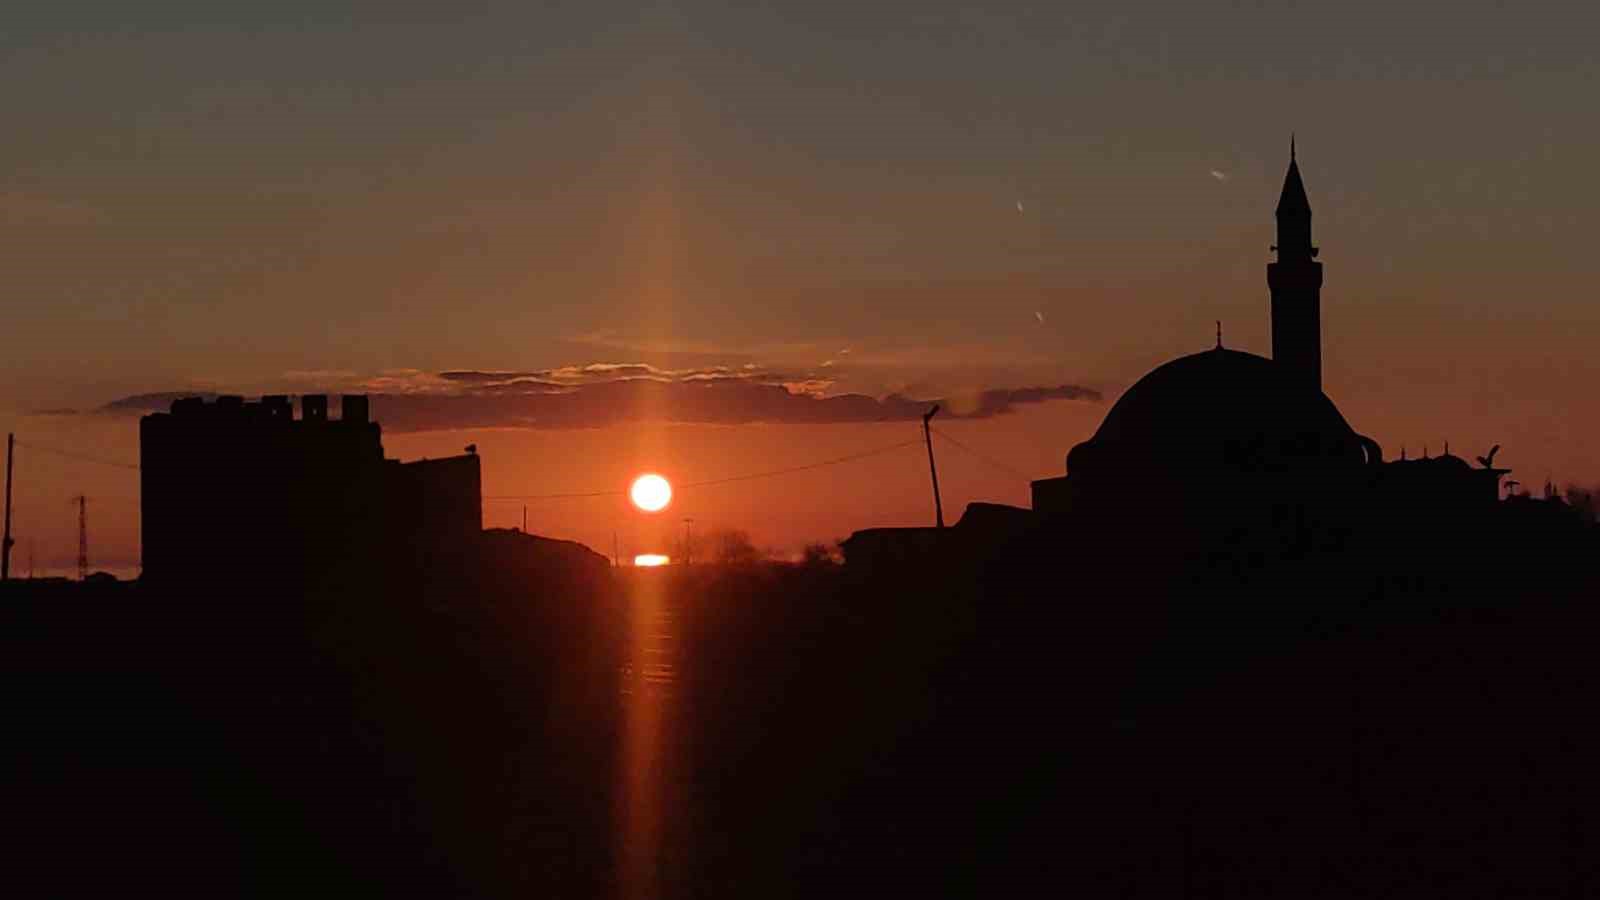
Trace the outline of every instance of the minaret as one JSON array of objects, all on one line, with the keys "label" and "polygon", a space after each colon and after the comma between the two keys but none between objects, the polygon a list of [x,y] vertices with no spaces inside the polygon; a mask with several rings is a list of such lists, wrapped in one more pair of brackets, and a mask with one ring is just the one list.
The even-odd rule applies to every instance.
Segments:
[{"label": "minaret", "polygon": [[1294,140],[1291,136],[1291,158],[1276,211],[1277,244],[1270,249],[1277,253],[1277,261],[1269,264],[1267,270],[1271,299],[1272,356],[1286,372],[1286,376],[1321,391],[1320,327],[1320,289],[1322,282],[1322,264],[1314,260],[1319,250],[1312,245],[1311,230],[1312,214],[1295,157]]}]

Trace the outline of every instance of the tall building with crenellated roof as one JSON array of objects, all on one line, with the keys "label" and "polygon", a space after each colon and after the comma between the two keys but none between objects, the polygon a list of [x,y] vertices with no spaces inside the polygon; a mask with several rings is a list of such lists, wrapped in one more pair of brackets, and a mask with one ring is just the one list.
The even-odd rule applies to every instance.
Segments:
[{"label": "tall building with crenellated roof", "polygon": [[268,395],[253,403],[232,395],[208,403],[199,398],[178,399],[167,412],[147,415],[140,422],[142,575],[149,580],[178,581],[249,579],[300,581],[336,570],[375,565],[384,553],[426,553],[472,539],[482,530],[480,468],[476,454],[407,463],[384,458],[380,425],[371,420],[367,396],[344,395],[339,418],[330,417],[326,395],[303,395],[298,420],[288,397]]}]

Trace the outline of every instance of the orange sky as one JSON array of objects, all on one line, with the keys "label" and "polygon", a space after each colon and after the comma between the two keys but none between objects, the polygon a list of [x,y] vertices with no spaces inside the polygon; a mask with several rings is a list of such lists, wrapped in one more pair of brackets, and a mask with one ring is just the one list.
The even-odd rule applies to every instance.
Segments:
[{"label": "orange sky", "polygon": [[[468,4],[469,10],[414,3],[62,0],[0,33],[0,102],[9,112],[0,165],[0,252],[6,301],[0,325],[0,424],[34,442],[134,462],[134,419],[80,414],[127,396],[160,391],[442,390],[446,370],[537,372],[584,365],[641,363],[681,372],[719,366],[823,394],[935,396],[1075,385],[1104,391],[1104,403],[1056,399],[941,427],[1031,476],[1053,475],[1122,389],[1161,361],[1210,346],[1218,318],[1231,347],[1267,353],[1266,264],[1290,131],[1296,131],[1324,272],[1324,386],[1352,424],[1395,456],[1402,445],[1478,454],[1495,442],[1523,482],[1599,482],[1600,305],[1593,300],[1591,219],[1600,207],[1600,121],[1588,112],[1600,63],[1564,3],[1284,3],[1209,8],[1176,0],[859,8],[826,4]],[[660,469],[681,482],[801,464],[916,437],[915,422],[714,426],[640,424],[661,414],[642,405],[603,427],[388,434],[389,453],[402,459],[480,445],[490,494],[620,489],[635,470]],[[684,495],[668,517],[739,526],[779,549],[870,525],[927,521],[925,471],[912,451],[811,474]],[[136,560],[136,487],[129,471],[30,454],[18,471],[18,560],[70,566],[76,540],[69,496],[91,494],[92,556],[114,566]],[[530,525],[605,549],[616,511],[591,501],[530,505]],[[978,497],[1022,503],[1024,485],[946,448],[949,508]],[[485,505],[488,524],[520,520],[520,505]]]},{"label": "orange sky", "polygon": [[[641,471],[659,471],[678,485],[797,467],[919,438],[918,422],[715,425],[651,424],[585,429],[484,429],[386,434],[387,454],[404,460],[454,454],[474,442],[483,458],[486,496],[621,491]],[[609,554],[614,529],[624,556],[657,550],[670,552],[690,516],[699,535],[721,527],[747,530],[759,545],[787,555],[812,540],[832,541],[862,527],[931,523],[932,507],[925,455],[918,445],[837,466],[678,492],[671,507],[656,516],[640,513],[622,497],[527,500],[528,525],[535,533],[576,540]],[[1341,375],[1329,390],[1357,429],[1379,436],[1389,454],[1397,456],[1402,433],[1415,455],[1426,441],[1437,454],[1447,438],[1456,453],[1469,457],[1496,441],[1506,445],[1499,459],[1531,486],[1567,471],[1587,472],[1595,450],[1592,425],[1556,417],[1528,419],[1515,401],[1519,388],[1457,370],[1454,391],[1433,382],[1448,373],[1432,373],[1389,390],[1381,381]],[[25,571],[31,546],[41,569],[70,570],[76,547],[76,517],[68,498],[80,491],[90,496],[91,556],[97,566],[132,574],[137,564],[137,472],[58,456],[26,446],[19,449],[14,570]],[[1065,400],[1021,407],[1014,413],[982,419],[934,420],[937,428],[988,458],[987,462],[946,442],[936,444],[946,514],[952,522],[968,502],[976,500],[1028,505],[1027,481],[1008,469],[1039,478],[1063,473],[1065,449],[1092,433],[1110,402]],[[101,460],[129,462],[137,460],[137,422],[126,415],[12,417],[0,424],[43,447],[72,448]],[[485,526],[512,527],[520,524],[524,500],[484,502]],[[209,513],[220,528],[247,511],[219,497]],[[1417,421],[1462,423],[1455,427],[1419,428]],[[1505,425],[1519,419],[1532,427],[1513,433]]]},{"label": "orange sky", "polygon": [[[637,473],[654,470],[681,484],[805,465],[918,438],[918,422],[880,424],[699,426],[679,425],[562,430],[495,429],[386,435],[388,454],[405,459],[458,454],[467,443],[476,443],[482,456],[486,495],[622,491]],[[931,523],[933,514],[926,459],[919,445],[838,466],[699,489],[679,489],[670,508],[653,516],[637,511],[622,497],[527,501],[529,528],[535,533],[578,540],[609,555],[615,528],[624,556],[670,548],[682,532],[684,517],[694,517],[697,534],[725,528],[745,529],[759,545],[787,554],[814,540],[830,541],[863,526]],[[137,472],[83,462],[24,447],[19,450],[15,567],[25,572],[29,542],[33,540],[40,568],[69,569],[76,551],[76,513],[67,498],[79,489],[91,497],[91,554],[96,565],[126,571],[137,565]],[[987,420],[941,422],[936,426],[974,450],[1026,473],[1049,474],[1063,465],[1060,447],[1091,432],[1102,411],[1101,404],[1059,401]],[[88,453],[106,461],[137,459],[136,425],[128,418],[33,417],[16,425],[27,438],[49,447],[91,447]],[[972,499],[1027,505],[1026,481],[948,444],[938,446],[942,492],[951,522]],[[484,519],[487,527],[519,526],[524,501],[485,502]],[[218,527],[249,512],[219,498],[213,511]]]}]

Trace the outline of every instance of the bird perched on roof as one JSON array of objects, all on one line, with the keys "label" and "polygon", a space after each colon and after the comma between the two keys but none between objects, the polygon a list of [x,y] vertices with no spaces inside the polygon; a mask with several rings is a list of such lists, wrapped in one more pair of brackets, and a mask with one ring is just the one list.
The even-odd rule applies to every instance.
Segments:
[{"label": "bird perched on roof", "polygon": [[475,443],[474,444],[470,444],[465,447],[465,452],[472,455],[477,455],[477,447]]},{"label": "bird perched on roof", "polygon": [[1500,445],[1496,444],[1489,450],[1487,455],[1477,457],[1477,461],[1485,468],[1493,468],[1494,459],[1500,448]]}]

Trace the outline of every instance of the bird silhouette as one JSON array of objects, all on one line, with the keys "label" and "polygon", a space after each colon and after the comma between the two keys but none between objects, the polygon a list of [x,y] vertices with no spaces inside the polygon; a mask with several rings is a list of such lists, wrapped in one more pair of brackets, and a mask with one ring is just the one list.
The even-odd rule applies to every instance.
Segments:
[{"label": "bird silhouette", "polygon": [[474,455],[477,453],[477,448],[476,444],[470,444],[465,447],[466,453]]},{"label": "bird silhouette", "polygon": [[1477,457],[1477,461],[1485,468],[1493,468],[1494,459],[1500,448],[1500,445],[1496,444],[1489,450],[1487,455]]}]

